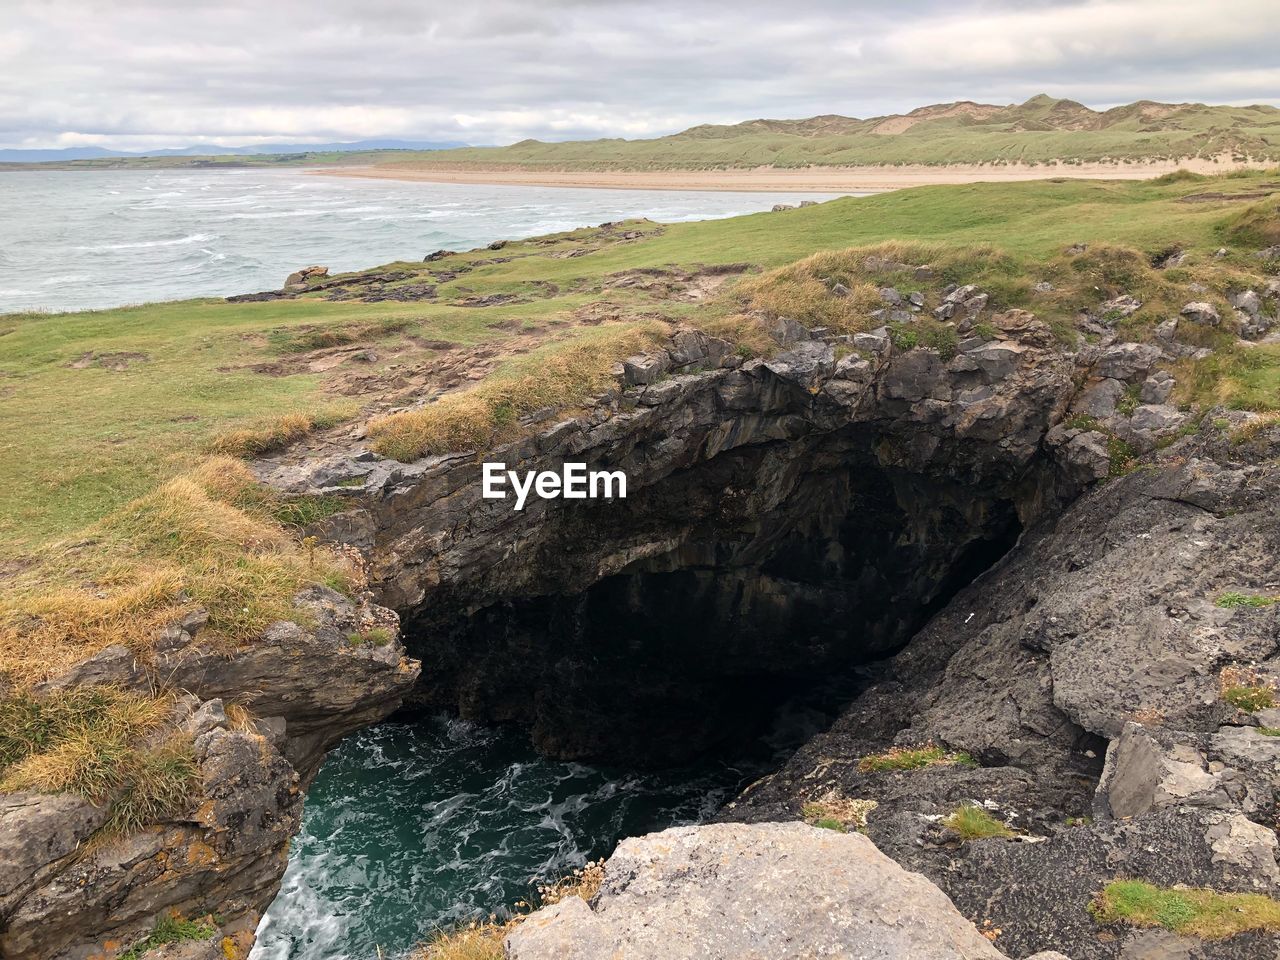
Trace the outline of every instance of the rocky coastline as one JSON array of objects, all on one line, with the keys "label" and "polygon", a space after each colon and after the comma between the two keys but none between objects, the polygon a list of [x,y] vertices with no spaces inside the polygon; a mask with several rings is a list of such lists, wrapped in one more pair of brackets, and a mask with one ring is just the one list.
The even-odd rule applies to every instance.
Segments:
[{"label": "rocky coastline", "polygon": [[[1275,934],[1257,930],[1217,942],[1099,923],[1088,908],[1102,886],[1120,877],[1270,896],[1280,892],[1275,831],[1280,715],[1272,705],[1246,709],[1223,696],[1231,684],[1273,689],[1278,681],[1276,604],[1223,603],[1224,596],[1269,597],[1276,592],[1280,432],[1256,416],[1215,409],[1195,416],[1168,403],[1173,379],[1157,367],[1184,354],[1169,328],[1153,343],[1127,342],[1100,317],[1089,321],[1090,342],[1066,346],[1030,312],[989,313],[982,291],[954,286],[934,312],[960,334],[948,350],[901,341],[890,327],[844,336],[773,317],[774,355],[746,360],[730,342],[691,328],[617,367],[616,385],[567,418],[552,410],[525,419],[521,437],[482,455],[516,469],[544,469],[572,459],[627,472],[633,491],[626,502],[575,507],[536,500],[524,511],[480,498],[476,451],[400,463],[373,454],[361,429],[297,445],[253,464],[259,479],[284,495],[347,497],[351,507],[313,525],[308,533],[359,550],[369,564],[370,594],[357,602],[315,587],[297,597],[303,615],[231,654],[202,649],[198,614],[168,628],[152,664],[110,647],[50,683],[182,690],[175,707],[195,742],[204,795],[190,816],[110,841],[91,840],[106,813],[67,795],[7,794],[0,809],[0,862],[6,863],[0,953],[15,960],[111,958],[166,910],[219,916],[217,935],[156,957],[246,956],[256,918],[277,890],[305,789],[329,746],[409,703],[528,727],[541,751],[568,758],[626,757],[638,765],[708,748],[749,717],[761,692],[819,671],[862,664],[875,679],[833,725],[725,808],[716,824],[626,841],[607,865],[602,894],[537,912],[508,941],[509,957],[593,956],[627,943],[630,956],[776,956],[781,928],[794,955],[964,957],[1253,958],[1275,955]],[[772,896],[780,849],[794,852],[790,884],[835,884],[841,923],[813,897]],[[745,902],[777,923],[740,942],[726,936],[724,902]],[[979,807],[1006,827],[1002,835],[963,839],[946,822],[960,806]],[[862,812],[824,833],[808,808],[853,804]],[[352,627],[395,623],[385,645],[343,643]],[[1264,336],[1275,293],[1239,312]],[[933,749],[932,760],[910,769],[867,761]],[[913,313],[895,290],[884,310]],[[848,891],[878,877],[865,899]]]}]

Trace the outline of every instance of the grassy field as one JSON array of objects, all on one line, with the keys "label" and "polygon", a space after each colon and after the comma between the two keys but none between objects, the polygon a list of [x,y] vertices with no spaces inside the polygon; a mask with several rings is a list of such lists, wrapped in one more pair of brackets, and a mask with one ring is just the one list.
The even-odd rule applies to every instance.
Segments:
[{"label": "grassy field", "polygon": [[[303,368],[284,375],[254,371],[324,339],[323,332],[397,328],[372,342],[409,347],[408,336],[459,345],[536,343],[543,352],[583,335],[598,338],[618,324],[592,328],[576,323],[574,313],[605,299],[621,310],[678,318],[707,310],[702,304],[655,299],[633,288],[606,289],[607,278],[620,272],[742,262],[769,270],[818,252],[894,240],[952,248],[995,248],[1012,260],[1002,265],[989,256],[956,268],[956,278],[1009,284],[1011,306],[1020,290],[1038,279],[1065,280],[1062,249],[1071,243],[1104,241],[1149,255],[1178,246],[1204,253],[1231,241],[1229,220],[1255,218],[1255,205],[1231,201],[1180,203],[1185,195],[1215,192],[1252,193],[1268,177],[1253,173],[1214,181],[1178,179],[1171,183],[1051,182],[925,188],[842,200],[792,211],[661,227],[645,224],[639,241],[595,240],[591,230],[562,235],[551,242],[513,242],[499,254],[478,250],[440,263],[388,265],[406,274],[400,285],[432,281],[443,272],[476,265],[438,285],[431,301],[366,303],[313,298],[256,303],[189,301],[65,315],[26,314],[0,317],[0,388],[6,414],[0,432],[0,556],[23,553],[69,533],[187,468],[219,434],[273,414],[359,407],[352,398],[330,392],[330,376]],[[527,301],[489,306],[458,306],[459,302],[498,293]],[[1269,389],[1265,369],[1249,371],[1250,389]],[[585,245],[593,251],[584,257],[557,256]]]},{"label": "grassy field", "polygon": [[514,168],[537,170],[694,170],[763,167],[983,164],[1037,164],[1227,156],[1280,159],[1280,110],[1267,106],[1166,105],[1143,101],[1097,113],[1073,101],[1041,95],[1021,104],[1002,107],[964,102],[923,107],[908,114],[864,119],[828,116],[799,120],[755,120],[733,125],[703,125],[669,136],[646,140],[609,139],[554,143],[527,140],[510,146],[427,151],[318,152],[271,156],[119,158],[76,161],[64,165],[83,169],[387,164],[416,166]]}]

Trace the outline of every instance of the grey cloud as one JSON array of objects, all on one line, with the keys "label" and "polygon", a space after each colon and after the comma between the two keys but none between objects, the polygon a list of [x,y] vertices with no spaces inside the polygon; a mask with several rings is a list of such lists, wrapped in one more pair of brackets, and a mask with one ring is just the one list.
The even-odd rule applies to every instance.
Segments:
[{"label": "grey cloud", "polygon": [[661,135],[695,123],[835,112],[865,117],[961,97],[1009,103],[1043,91],[1104,106],[1139,98],[1276,103],[1280,76],[1274,53],[1280,34],[1273,0],[1071,0],[1067,2],[1000,0],[906,0],[892,4],[807,0],[760,2],[577,0],[418,0],[229,0],[174,4],[171,0],[6,0],[0,13],[0,146],[48,146],[89,143],[136,148],[184,144],[200,138],[228,144],[263,139],[349,139],[389,136],[495,143],[519,139]]}]

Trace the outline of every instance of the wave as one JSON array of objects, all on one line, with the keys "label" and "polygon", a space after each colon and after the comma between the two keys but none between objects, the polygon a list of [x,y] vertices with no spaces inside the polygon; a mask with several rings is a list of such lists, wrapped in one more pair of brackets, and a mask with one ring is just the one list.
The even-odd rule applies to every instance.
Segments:
[{"label": "wave", "polygon": [[74,247],[75,250],[86,252],[107,252],[119,250],[156,248],[188,245],[195,243],[203,243],[216,239],[216,235],[204,233],[196,233],[184,237],[168,240],[141,241],[137,242]]}]

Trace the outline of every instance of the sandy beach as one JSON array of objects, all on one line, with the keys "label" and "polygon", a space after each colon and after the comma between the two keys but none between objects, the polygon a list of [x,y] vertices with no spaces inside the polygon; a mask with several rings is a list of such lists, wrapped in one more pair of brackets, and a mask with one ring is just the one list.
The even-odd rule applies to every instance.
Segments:
[{"label": "sandy beach", "polygon": [[880,191],[934,184],[1028,181],[1056,177],[1091,179],[1146,179],[1184,168],[1199,173],[1222,173],[1248,166],[1269,166],[1265,163],[1239,163],[1226,158],[1192,158],[1179,161],[1159,161],[1069,164],[1065,163],[1039,164],[915,166],[817,167],[783,169],[768,167],[722,170],[596,171],[557,171],[505,168],[418,166],[407,163],[391,163],[373,166],[318,168],[308,171],[315,175],[448,183],[475,183],[611,189],[708,191],[855,192]]}]

